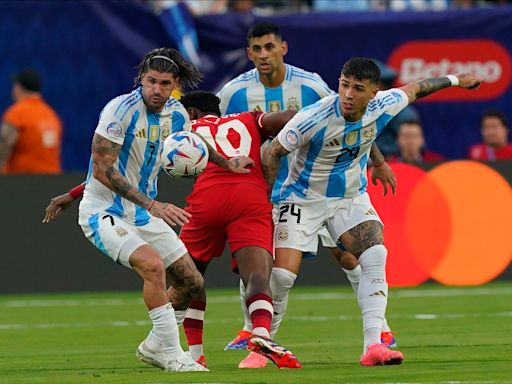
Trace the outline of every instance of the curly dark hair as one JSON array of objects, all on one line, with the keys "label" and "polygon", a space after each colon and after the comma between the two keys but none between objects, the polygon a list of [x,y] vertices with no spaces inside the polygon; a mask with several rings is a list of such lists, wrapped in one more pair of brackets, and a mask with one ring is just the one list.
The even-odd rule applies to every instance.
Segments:
[{"label": "curly dark hair", "polygon": [[187,94],[181,97],[180,101],[186,109],[187,108],[194,107],[205,113],[210,113],[219,116],[221,115],[220,108],[219,109],[220,99],[216,95],[210,92],[200,90],[196,90],[187,93]]},{"label": "curly dark hair", "polygon": [[203,78],[203,76],[195,66],[184,59],[182,55],[177,50],[170,48],[156,48],[147,53],[137,67],[138,69],[138,73],[134,80],[135,87],[139,85],[144,74],[149,70],[155,70],[164,73],[171,73],[177,77],[179,77],[179,83],[181,88],[187,87],[191,88],[195,88]]}]

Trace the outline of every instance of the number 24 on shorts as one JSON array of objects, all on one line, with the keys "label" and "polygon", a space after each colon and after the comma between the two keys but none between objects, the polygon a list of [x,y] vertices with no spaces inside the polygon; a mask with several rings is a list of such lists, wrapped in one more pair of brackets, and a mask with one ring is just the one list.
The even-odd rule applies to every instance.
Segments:
[{"label": "number 24 on shorts", "polygon": [[279,209],[280,213],[279,214],[279,220],[277,220],[281,223],[288,222],[288,217],[282,217],[286,215],[286,216],[290,215],[295,217],[296,219],[297,224],[300,224],[301,214],[301,208],[295,204],[288,204],[281,206]]}]

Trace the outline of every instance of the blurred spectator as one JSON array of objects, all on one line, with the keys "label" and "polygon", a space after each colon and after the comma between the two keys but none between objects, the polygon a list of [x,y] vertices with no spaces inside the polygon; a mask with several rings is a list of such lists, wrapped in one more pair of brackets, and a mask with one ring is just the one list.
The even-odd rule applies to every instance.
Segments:
[{"label": "blurred spectator", "polygon": [[493,161],[497,159],[512,159],[512,144],[508,144],[508,137],[509,127],[507,117],[500,111],[495,109],[491,109],[484,112],[481,119],[481,132],[483,143],[477,144],[471,147],[469,151],[469,157],[474,160],[486,160]]},{"label": "blurred spectator", "polygon": [[389,7],[390,11],[440,11],[448,9],[450,5],[450,0],[390,0]]},{"label": "blurred spectator", "polygon": [[33,70],[27,69],[20,72],[13,78],[12,97],[15,102],[4,112],[0,136],[0,169],[9,174],[32,173],[61,173],[60,153],[62,129],[60,120],[56,113],[43,99],[40,92],[41,88],[41,82],[39,74]]},{"label": "blurred spectator", "polygon": [[255,6],[255,1],[253,0],[228,0],[227,5],[228,10],[241,13],[247,13],[252,12]]},{"label": "blurred spectator", "polygon": [[[377,139],[377,144],[385,156],[398,155],[397,139],[399,127],[402,122],[406,121],[410,122],[413,121],[419,124],[421,123],[420,117],[415,107],[410,104],[392,119],[391,119]],[[392,88],[395,80],[398,74],[394,69],[377,60],[374,60],[381,71],[381,76],[379,84],[379,90],[386,90]]]},{"label": "blurred spectator", "polygon": [[423,163],[427,162],[440,161],[444,160],[443,156],[435,152],[427,150],[425,146],[425,141],[421,124],[416,121],[405,121],[400,124],[397,139],[397,145],[399,150],[399,154],[390,156],[386,159],[389,161],[397,161],[407,163]]},{"label": "blurred spectator", "polygon": [[313,0],[312,6],[313,10],[318,11],[334,11],[338,12],[357,11],[365,11],[370,10],[370,0]]}]

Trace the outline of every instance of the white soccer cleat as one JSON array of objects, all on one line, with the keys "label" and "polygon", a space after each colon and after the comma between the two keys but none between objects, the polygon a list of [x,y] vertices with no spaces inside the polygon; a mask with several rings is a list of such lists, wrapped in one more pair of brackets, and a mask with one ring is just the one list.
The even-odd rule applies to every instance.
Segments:
[{"label": "white soccer cleat", "polygon": [[145,363],[159,368],[164,369],[166,364],[165,357],[161,350],[157,351],[149,349],[146,345],[144,339],[138,347],[136,353],[137,358],[141,361]]},{"label": "white soccer cleat", "polygon": [[177,358],[168,359],[165,365],[164,370],[170,372],[208,372],[209,370],[205,367],[193,360],[189,353],[187,352]]}]

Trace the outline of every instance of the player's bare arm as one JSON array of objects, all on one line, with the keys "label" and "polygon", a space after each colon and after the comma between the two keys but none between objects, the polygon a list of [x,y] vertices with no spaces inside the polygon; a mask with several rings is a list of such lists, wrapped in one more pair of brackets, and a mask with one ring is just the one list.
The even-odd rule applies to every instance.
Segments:
[{"label": "player's bare arm", "polygon": [[[85,182],[67,192],[58,196],[52,198],[49,204],[45,210],[45,215],[42,223],[48,223],[53,220],[59,215],[66,209],[73,204],[76,199],[82,195]],[[79,196],[74,196],[75,194],[79,194]]]},{"label": "player's bare arm", "polygon": [[203,138],[203,140],[206,144],[209,152],[209,156],[208,160],[234,173],[248,173],[252,172],[248,169],[246,167],[253,165],[254,161],[250,157],[246,156],[241,156],[235,157],[229,160],[220,155],[208,142],[208,141]]},{"label": "player's bare arm", "polygon": [[1,127],[0,134],[0,168],[6,163],[10,156],[13,148],[18,139],[19,135],[18,129],[12,125],[4,122]]},{"label": "player's bare arm", "polygon": [[341,235],[340,239],[343,245],[347,250],[358,258],[366,250],[375,245],[384,244],[382,228],[382,224],[378,221],[371,220],[365,221],[357,225]]},{"label": "player's bare arm", "polygon": [[370,157],[373,163],[371,175],[372,184],[377,185],[377,179],[382,183],[384,192],[384,197],[387,193],[388,189],[387,184],[389,184],[392,190],[393,195],[396,190],[396,177],[393,171],[390,166],[386,163],[385,158],[376,143],[373,143],[370,152]]},{"label": "player's bare arm", "polygon": [[[460,73],[462,74],[452,75],[443,77],[424,79],[409,83],[399,88],[407,94],[410,103],[414,102],[416,99],[427,96],[435,92],[448,87],[455,86],[472,90],[476,90],[480,85],[481,79],[469,73]],[[453,75],[454,79],[449,78]]]},{"label": "player's bare arm", "polygon": [[183,225],[188,222],[188,218],[190,214],[182,209],[171,204],[163,203],[153,200],[133,187],[127,179],[116,169],[114,165],[118,158],[122,146],[113,142],[95,133],[93,140],[92,150],[93,160],[93,173],[94,177],[108,188],[124,198],[148,210],[154,216],[162,219],[171,225]]},{"label": "player's bare arm", "polygon": [[286,124],[296,113],[296,111],[290,110],[283,111],[273,112],[268,112],[263,115],[261,123],[269,137],[275,137],[281,130]]},{"label": "player's bare arm", "polygon": [[264,175],[266,181],[271,190],[276,179],[278,173],[280,162],[280,158],[289,154],[290,152],[283,147],[277,138],[274,138],[271,144],[262,157],[262,168]]}]

